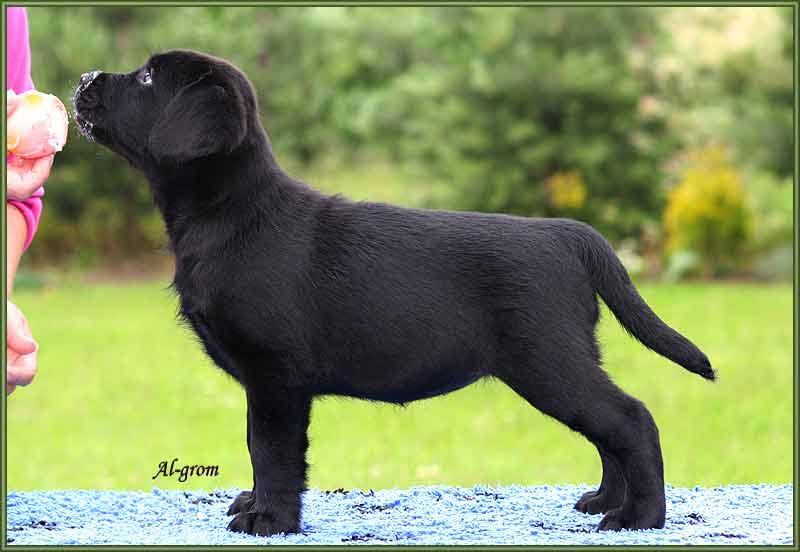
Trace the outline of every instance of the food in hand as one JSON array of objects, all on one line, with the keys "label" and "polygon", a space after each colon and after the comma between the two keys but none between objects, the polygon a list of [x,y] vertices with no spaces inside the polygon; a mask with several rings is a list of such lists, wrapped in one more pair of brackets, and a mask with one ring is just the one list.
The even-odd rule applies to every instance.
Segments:
[{"label": "food in hand", "polygon": [[[7,119],[7,152],[24,159],[34,159],[51,155],[62,150],[66,142],[68,130],[68,119],[67,112],[62,102],[56,96],[32,90],[18,96],[17,104]],[[7,93],[11,98],[15,94],[10,89]]]}]

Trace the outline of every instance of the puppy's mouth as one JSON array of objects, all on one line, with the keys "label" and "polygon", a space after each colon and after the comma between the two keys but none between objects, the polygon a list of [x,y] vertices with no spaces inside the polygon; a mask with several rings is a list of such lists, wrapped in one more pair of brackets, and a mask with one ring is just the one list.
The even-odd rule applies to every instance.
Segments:
[{"label": "puppy's mouth", "polygon": [[90,121],[84,118],[75,109],[74,115],[74,119],[76,122],[79,131],[88,141],[94,142],[95,138],[92,131],[93,131],[94,124]]},{"label": "puppy's mouth", "polygon": [[72,98],[74,110],[73,114],[79,131],[82,135],[90,141],[96,141],[95,126],[92,115],[96,110],[103,108],[100,104],[99,92],[96,90],[97,86],[90,88],[101,71],[95,70],[88,73],[84,73],[81,77],[80,81],[76,88]]}]

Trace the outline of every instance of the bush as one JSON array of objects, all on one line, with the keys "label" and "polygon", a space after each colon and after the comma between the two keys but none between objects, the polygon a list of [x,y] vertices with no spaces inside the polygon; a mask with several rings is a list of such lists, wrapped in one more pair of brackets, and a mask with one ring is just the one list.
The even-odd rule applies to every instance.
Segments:
[{"label": "bush", "polygon": [[692,162],[684,174],[682,181],[671,191],[664,215],[664,223],[667,236],[667,249],[670,254],[689,251],[699,254],[699,264],[702,274],[707,277],[725,274],[742,265],[752,228],[752,215],[747,203],[739,172],[726,161],[724,151],[719,148],[708,148],[692,155]]},{"label": "bush", "polygon": [[794,249],[792,244],[780,245],[758,256],[755,261],[752,271],[753,276],[760,279],[769,280],[791,280],[793,275],[794,261]]},{"label": "bush", "polygon": [[754,215],[753,249],[757,252],[763,252],[782,245],[791,245],[793,238],[793,187],[791,177],[780,179],[769,173],[757,173],[748,176],[746,183],[748,194],[748,203]]},{"label": "bush", "polygon": [[[38,88],[68,100],[81,73],[89,70],[130,71],[151,53],[175,47],[203,50],[231,60],[248,74],[258,91],[262,115],[278,159],[303,175],[331,157],[360,167],[359,158],[390,158],[392,171],[411,170],[414,181],[447,183],[432,193],[413,193],[417,205],[541,216],[570,216],[594,225],[615,245],[628,238],[644,240],[634,251],[645,256],[647,275],[659,272],[660,246],[646,237],[649,227],[659,226],[666,199],[665,187],[674,151],[696,148],[721,135],[738,155],[735,166],[787,177],[793,170],[791,58],[791,10],[737,9],[730,11],[750,32],[744,49],[714,25],[730,20],[714,13],[706,26],[687,19],[694,9],[611,7],[600,9],[539,6],[495,8],[473,7],[244,7],[41,6],[29,8],[33,78]],[[65,261],[116,261],[160,249],[165,238],[145,180],[116,156],[80,137],[72,126],[68,147],[59,155],[48,183],[42,227],[26,259],[41,263]],[[686,28],[715,39],[711,47],[696,47],[673,32]],[[773,233],[767,224],[756,228],[759,251]],[[665,29],[660,23],[672,12],[676,20]],[[719,52],[710,62],[704,54]],[[372,168],[352,172],[369,175]]]},{"label": "bush", "polygon": [[746,183],[749,205],[754,215],[754,222],[751,246],[753,260],[752,272],[756,277],[764,279],[791,279],[793,264],[793,235],[794,231],[793,218],[793,182],[791,177],[780,179],[769,173],[757,173],[748,177]]}]

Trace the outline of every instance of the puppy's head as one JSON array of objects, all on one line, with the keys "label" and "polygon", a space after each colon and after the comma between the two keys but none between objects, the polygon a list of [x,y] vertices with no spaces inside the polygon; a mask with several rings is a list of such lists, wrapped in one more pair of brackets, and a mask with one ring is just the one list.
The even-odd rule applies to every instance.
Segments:
[{"label": "puppy's head", "polygon": [[144,169],[153,166],[184,165],[198,159],[231,153],[244,144],[249,132],[259,126],[254,92],[252,86],[242,72],[228,62],[200,53],[183,50],[173,50],[152,56],[144,65],[129,73],[119,74],[95,71],[82,75],[74,97],[76,122],[83,134],[127,158],[135,166]]}]

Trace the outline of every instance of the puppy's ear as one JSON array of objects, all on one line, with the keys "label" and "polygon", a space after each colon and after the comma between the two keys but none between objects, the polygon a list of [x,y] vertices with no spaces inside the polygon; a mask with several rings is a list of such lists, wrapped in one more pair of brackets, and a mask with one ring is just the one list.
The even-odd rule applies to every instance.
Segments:
[{"label": "puppy's ear", "polygon": [[241,98],[210,79],[202,78],[186,86],[172,99],[151,130],[148,142],[150,152],[158,161],[180,163],[218,153],[229,153],[241,144],[247,129],[245,110]]}]

